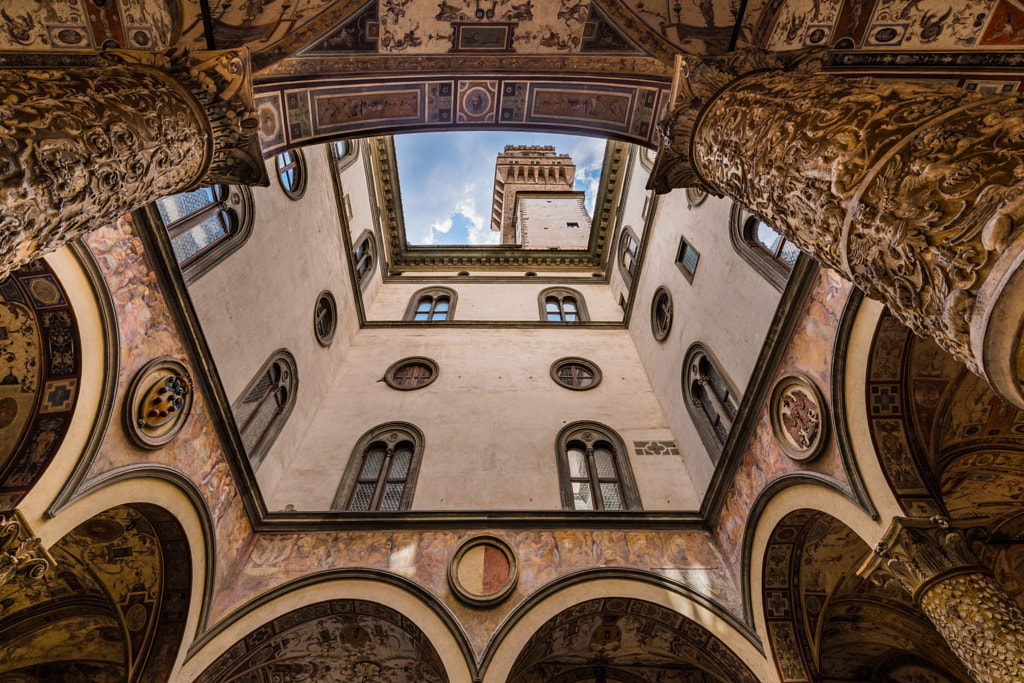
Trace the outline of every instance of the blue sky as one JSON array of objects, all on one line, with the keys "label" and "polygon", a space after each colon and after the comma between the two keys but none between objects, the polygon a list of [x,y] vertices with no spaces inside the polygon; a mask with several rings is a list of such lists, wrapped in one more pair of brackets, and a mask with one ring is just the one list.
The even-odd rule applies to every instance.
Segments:
[{"label": "blue sky", "polygon": [[409,244],[498,244],[499,233],[490,231],[490,216],[496,156],[507,145],[554,145],[558,154],[569,153],[577,167],[574,189],[586,191],[586,206],[591,215],[599,183],[605,140],[578,136],[489,131],[477,132],[426,133],[394,135],[407,239]]}]

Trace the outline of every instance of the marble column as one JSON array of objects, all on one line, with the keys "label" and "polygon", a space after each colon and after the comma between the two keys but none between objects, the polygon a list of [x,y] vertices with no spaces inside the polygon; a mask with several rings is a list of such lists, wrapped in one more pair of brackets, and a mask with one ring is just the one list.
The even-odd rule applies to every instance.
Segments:
[{"label": "marble column", "polygon": [[21,513],[17,510],[0,512],[0,587],[5,584],[18,574],[22,574],[31,580],[39,580],[56,564],[53,558],[42,545],[39,538],[35,537]]},{"label": "marble column", "polygon": [[881,585],[894,581],[909,593],[978,683],[1010,683],[1024,680],[1024,612],[978,562],[962,532],[951,527],[946,519],[939,518],[930,520],[897,518],[858,573]]},{"label": "marble column", "polygon": [[13,269],[164,195],[214,183],[269,184],[258,143],[247,50],[207,52],[145,53],[117,50],[97,54],[95,66],[60,68],[0,67],[0,280]]},{"label": "marble column", "polygon": [[734,198],[820,262],[842,273],[920,334],[929,336],[975,371],[987,377],[1004,399],[1024,409],[1024,346],[1021,341],[1024,308],[1024,105],[1019,98],[978,94],[951,87],[843,78],[819,73],[821,62],[815,54],[739,52],[719,58],[686,57],[674,83],[675,104],[661,126],[663,140],[649,186],[661,193],[677,187],[695,187]]}]

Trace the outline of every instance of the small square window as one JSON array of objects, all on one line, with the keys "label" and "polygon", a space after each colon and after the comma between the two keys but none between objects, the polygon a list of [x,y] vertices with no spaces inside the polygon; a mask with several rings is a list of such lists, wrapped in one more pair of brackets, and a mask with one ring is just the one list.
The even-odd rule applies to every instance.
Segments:
[{"label": "small square window", "polygon": [[570,229],[578,229],[579,227],[579,223],[577,222],[567,222],[566,226]]},{"label": "small square window", "polygon": [[677,255],[676,265],[691,284],[699,261],[700,256],[698,252],[683,238],[681,240]]}]

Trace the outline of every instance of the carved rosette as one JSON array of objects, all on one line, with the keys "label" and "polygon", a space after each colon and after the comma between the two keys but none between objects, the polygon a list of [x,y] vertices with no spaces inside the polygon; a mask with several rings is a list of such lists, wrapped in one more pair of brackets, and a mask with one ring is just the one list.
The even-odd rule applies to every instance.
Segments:
[{"label": "carved rosette", "polygon": [[10,271],[152,200],[206,183],[232,182],[268,184],[258,147],[253,110],[246,52],[154,54],[119,51],[104,55],[109,64],[99,67],[0,69],[0,243],[0,280]]},{"label": "carved rosette", "polygon": [[1017,98],[983,95],[949,87],[850,79],[811,73],[814,61],[803,61],[794,69],[747,70],[723,85],[720,69],[688,89],[684,80],[677,103],[690,91],[699,94],[666,118],[667,148],[652,184],[657,190],[694,183],[736,199],[817,260],[844,274],[918,333],[929,336],[979,374],[985,375],[1005,399],[1024,408],[1024,347],[1021,343],[1021,320],[1024,309],[1024,230],[1024,105]]},{"label": "carved rosette", "polygon": [[0,586],[4,585],[17,574],[23,574],[33,581],[43,577],[47,571],[56,565],[55,560],[42,545],[40,539],[34,536],[26,521],[18,510],[0,512]]},{"label": "carved rosette", "polygon": [[962,532],[951,527],[946,519],[927,520],[898,518],[858,573],[881,585],[894,581],[913,595],[914,599],[977,681],[1006,683],[1024,680],[1024,614],[1013,600],[979,564]]}]

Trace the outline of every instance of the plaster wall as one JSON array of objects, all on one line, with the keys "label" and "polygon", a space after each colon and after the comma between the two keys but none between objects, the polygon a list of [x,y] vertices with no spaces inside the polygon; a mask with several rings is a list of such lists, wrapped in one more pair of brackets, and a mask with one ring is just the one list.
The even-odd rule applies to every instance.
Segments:
[{"label": "plaster wall", "polygon": [[371,233],[373,260],[371,269],[360,287],[364,301],[372,301],[382,282],[380,229],[376,191],[372,184],[373,168],[369,150],[370,139],[363,139],[352,142],[355,153],[339,162],[338,182],[349,233],[348,253],[350,258],[363,235]]},{"label": "plaster wall", "polygon": [[[699,503],[679,455],[635,455],[633,441],[672,439],[628,332],[622,330],[571,329],[465,329],[425,327],[421,329],[363,329],[354,340],[329,392],[322,398],[319,414],[304,430],[304,437],[279,438],[276,453],[301,454],[287,459],[287,467],[277,485],[263,489],[271,510],[294,504],[298,509],[329,510],[356,441],[367,431],[388,420],[410,422],[424,431],[425,449],[412,507],[416,510],[560,510],[555,448],[556,435],[565,425],[578,420],[595,420],[617,431],[626,444],[644,509],[695,509]],[[407,356],[428,356],[440,367],[437,381],[417,391],[397,391],[380,380],[391,364]],[[582,356],[597,364],[604,374],[601,384],[590,391],[573,391],[553,382],[548,371],[553,362],[565,356]]]},{"label": "plaster wall", "polygon": [[[305,150],[308,173],[307,190],[300,200],[289,200],[276,181],[266,188],[253,188],[256,217],[252,235],[244,245],[190,287],[190,293],[229,400],[235,401],[274,351],[285,347],[295,356],[299,383],[294,410],[257,474],[261,481],[274,482],[280,472],[282,459],[274,457],[281,444],[293,441],[304,432],[330,383],[332,375],[357,329],[354,299],[352,293],[327,154],[322,146]],[[330,289],[337,301],[339,325],[332,344],[326,349],[316,340],[313,327],[314,307],[319,292]],[[271,159],[268,164],[274,178]],[[252,302],[260,302],[255,311]]]},{"label": "plaster wall", "polygon": [[616,301],[629,299],[629,285],[624,278],[620,255],[622,235],[626,227],[630,228],[638,241],[642,243],[646,222],[644,210],[646,200],[650,193],[645,188],[649,173],[648,169],[639,162],[638,151],[635,147],[629,150],[630,159],[626,162],[628,166],[624,172],[628,177],[624,180],[622,192],[617,203],[615,229],[607,248],[610,287]]},{"label": "plaster wall", "polygon": [[[549,282],[542,282],[531,279],[520,283],[486,282],[476,282],[467,279],[455,281],[449,280],[437,283],[454,289],[458,295],[454,316],[455,321],[540,321],[538,297],[543,290],[554,285]],[[381,286],[373,301],[368,303],[367,319],[374,321],[401,321],[413,296],[421,289],[429,285],[422,283],[387,282]],[[622,322],[622,312],[606,284],[589,285],[570,285],[584,297],[591,321]]]},{"label": "plaster wall", "polygon": [[[729,236],[730,200],[709,197],[704,203],[689,210],[684,190],[676,190],[660,197],[656,206],[629,327],[638,353],[698,490],[703,492],[710,481],[714,466],[685,406],[681,384],[683,357],[694,342],[702,342],[714,355],[722,369],[742,396],[751,376],[765,336],[782,294],[734,251]],[[674,312],[671,330],[663,342],[656,341],[651,330],[651,307],[654,291],[664,285],[671,294]],[[699,252],[700,258],[692,283],[688,281],[675,262],[681,236]]]},{"label": "plaster wall", "polygon": [[[518,224],[523,249],[576,249],[585,250],[589,242],[591,219],[585,208],[583,193],[573,196],[556,197],[530,196],[520,193],[518,207]],[[578,227],[573,228],[567,227],[571,221]]]}]

